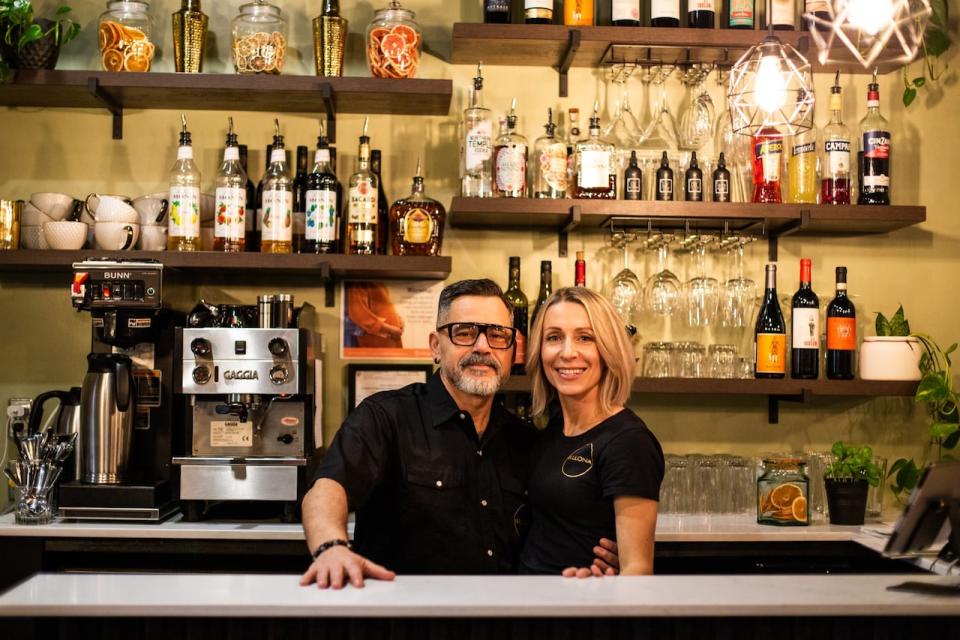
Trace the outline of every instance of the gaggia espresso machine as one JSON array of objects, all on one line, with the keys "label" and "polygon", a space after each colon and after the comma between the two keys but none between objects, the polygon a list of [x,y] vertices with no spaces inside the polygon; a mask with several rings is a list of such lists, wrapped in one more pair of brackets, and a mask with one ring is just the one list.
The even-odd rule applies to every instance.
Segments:
[{"label": "gaggia espresso machine", "polygon": [[185,520],[200,520],[214,502],[274,503],[284,521],[298,521],[298,504],[305,490],[306,472],[314,451],[315,410],[314,340],[311,305],[294,310],[292,295],[261,296],[259,308],[202,304],[211,312],[190,314],[190,326],[177,330],[177,393],[181,394],[186,408],[185,455],[174,457],[174,463],[180,466],[180,495]]},{"label": "gaggia espresso machine", "polygon": [[96,259],[73,263],[72,302],[76,310],[88,312],[92,319],[91,350],[80,396],[77,453],[78,473],[75,480],[60,485],[59,512],[62,517],[74,519],[161,521],[177,510],[177,477],[171,463],[175,429],[183,423],[182,410],[174,401],[174,328],[183,322],[182,316],[162,305],[162,265],[156,261]]}]

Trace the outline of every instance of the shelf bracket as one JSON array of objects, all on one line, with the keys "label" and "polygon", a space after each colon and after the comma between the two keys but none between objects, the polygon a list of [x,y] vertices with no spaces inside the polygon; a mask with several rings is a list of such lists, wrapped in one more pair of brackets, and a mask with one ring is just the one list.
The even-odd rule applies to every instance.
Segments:
[{"label": "shelf bracket", "polygon": [[336,115],[333,94],[333,90],[331,86],[327,81],[320,85],[319,90],[324,103],[324,107],[326,114],[326,133],[329,143],[334,144],[336,141]]},{"label": "shelf bracket", "polygon": [[570,212],[563,227],[559,230],[558,243],[558,257],[563,258],[568,257],[568,236],[569,232],[577,228],[580,224],[582,211],[580,206],[576,205],[570,207]]},{"label": "shelf bracket", "polygon": [[570,29],[567,47],[562,60],[558,69],[559,75],[559,97],[568,97],[568,72],[574,60],[575,55],[580,46],[581,40],[581,34],[579,29]]},{"label": "shelf bracket", "polygon": [[112,115],[112,139],[120,141],[123,137],[123,107],[100,85],[98,77],[90,77],[88,80],[88,90],[89,94],[96,98]]},{"label": "shelf bracket", "polygon": [[811,391],[807,389],[803,389],[800,395],[772,395],[768,396],[768,424],[779,424],[779,405],[780,401],[789,402],[804,403],[808,402],[812,395]]},{"label": "shelf bracket", "polygon": [[800,219],[792,220],[787,224],[780,228],[775,232],[771,232],[768,237],[768,260],[775,263],[778,259],[778,249],[779,239],[797,232],[801,231],[809,226],[811,218],[811,212],[805,209],[800,211]]},{"label": "shelf bracket", "polygon": [[326,262],[319,264],[320,276],[324,283],[325,299],[325,307],[330,308],[335,307],[335,286],[336,284],[331,274],[330,264]]}]

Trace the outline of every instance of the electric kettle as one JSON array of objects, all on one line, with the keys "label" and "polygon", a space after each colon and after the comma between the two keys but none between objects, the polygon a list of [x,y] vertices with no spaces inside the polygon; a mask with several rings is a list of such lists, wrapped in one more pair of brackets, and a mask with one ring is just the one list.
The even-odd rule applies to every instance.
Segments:
[{"label": "electric kettle", "polygon": [[[51,427],[57,435],[68,435],[79,432],[80,419],[81,387],[72,387],[69,391],[55,390],[42,393],[34,399],[31,413],[27,427],[28,433],[37,433],[41,430],[43,422],[44,406],[47,401],[54,398],[60,400],[56,416]],[[79,479],[79,466],[76,461],[80,458],[78,441],[75,455],[64,462],[64,478]]]}]

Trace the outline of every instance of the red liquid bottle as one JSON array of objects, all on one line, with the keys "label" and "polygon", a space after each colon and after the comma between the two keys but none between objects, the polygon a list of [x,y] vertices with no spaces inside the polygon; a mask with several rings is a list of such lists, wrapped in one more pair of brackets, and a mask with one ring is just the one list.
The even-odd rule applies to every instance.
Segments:
[{"label": "red liquid bottle", "polygon": [[775,127],[765,127],[756,133],[752,138],[753,160],[753,179],[754,189],[752,201],[756,203],[782,203],[781,186],[781,168],[783,152],[783,136]]}]

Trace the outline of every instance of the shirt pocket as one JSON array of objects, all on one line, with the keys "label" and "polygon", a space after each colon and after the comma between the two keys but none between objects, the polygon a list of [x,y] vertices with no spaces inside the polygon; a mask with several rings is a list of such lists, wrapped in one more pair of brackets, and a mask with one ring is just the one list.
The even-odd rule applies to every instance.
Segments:
[{"label": "shirt pocket", "polygon": [[449,506],[462,504],[464,497],[464,488],[465,480],[463,470],[454,466],[440,465],[422,466],[416,465],[408,467],[406,473],[407,491],[412,503],[422,507],[441,506]]}]

